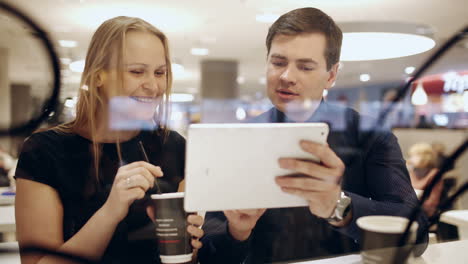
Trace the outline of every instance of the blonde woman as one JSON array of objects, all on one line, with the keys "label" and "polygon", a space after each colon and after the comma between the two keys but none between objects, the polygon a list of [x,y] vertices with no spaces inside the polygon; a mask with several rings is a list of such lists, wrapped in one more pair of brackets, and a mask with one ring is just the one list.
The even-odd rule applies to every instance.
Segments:
[{"label": "blonde woman", "polygon": [[[32,245],[74,254],[104,263],[160,263],[157,246],[152,235],[154,230],[145,211],[145,193],[154,193],[159,187],[162,192],[176,192],[184,176],[185,141],[180,135],[165,128],[164,124],[168,114],[168,102],[172,78],[167,39],[162,32],[141,19],[128,17],[116,17],[103,23],[93,35],[87,54],[76,112],[76,120],[52,129],[31,135],[24,145],[16,170],[17,186],[16,209],[17,236],[20,248]],[[193,215],[188,217],[188,232],[193,236],[192,245],[196,250],[202,247],[199,239],[204,232],[195,226],[203,225],[203,217]],[[46,255],[21,253],[22,263],[64,263],[66,260]],[[149,124],[153,124],[154,130],[143,130],[137,124],[144,124],[145,129],[152,128]],[[116,124],[113,120],[123,120],[134,122]]]},{"label": "blonde woman", "polygon": [[[418,143],[411,146],[408,152],[408,158],[407,163],[412,185],[419,199],[424,191],[424,190],[434,177],[437,172],[437,168],[438,162],[437,155],[430,144],[426,143]],[[440,181],[433,189],[429,197],[425,202],[423,206],[425,211],[428,216],[432,216],[434,214],[439,203],[443,186],[442,181]]]}]

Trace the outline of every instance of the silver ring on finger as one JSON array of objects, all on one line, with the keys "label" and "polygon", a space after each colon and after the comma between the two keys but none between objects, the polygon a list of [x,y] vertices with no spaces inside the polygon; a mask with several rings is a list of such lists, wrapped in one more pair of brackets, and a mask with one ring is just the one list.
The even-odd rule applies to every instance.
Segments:
[{"label": "silver ring on finger", "polygon": [[125,183],[126,187],[130,189],[130,188],[134,187],[133,184],[133,182],[131,176],[130,176],[126,178],[125,179]]}]

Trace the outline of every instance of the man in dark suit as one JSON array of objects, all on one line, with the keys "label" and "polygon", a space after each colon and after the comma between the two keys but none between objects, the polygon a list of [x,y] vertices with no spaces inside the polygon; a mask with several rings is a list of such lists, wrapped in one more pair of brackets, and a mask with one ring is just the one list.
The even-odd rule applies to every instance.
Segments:
[{"label": "man in dark suit", "polygon": [[[357,251],[360,235],[355,219],[367,215],[394,215],[407,216],[418,201],[412,188],[406,167],[396,137],[388,130],[371,131],[373,120],[361,116],[352,109],[333,105],[324,101],[322,97],[324,91],[332,87],[337,77],[342,38],[342,32],[329,16],[316,8],[301,8],[289,12],[280,17],[270,28],[266,39],[267,53],[267,94],[274,107],[251,122],[327,122],[331,128],[327,146],[308,141],[301,141],[300,145],[303,150],[320,158],[320,163],[286,157],[277,161],[280,167],[294,171],[296,175],[287,175],[275,178],[277,185],[285,192],[302,197],[309,202],[309,207],[248,210],[242,210],[208,213],[204,227],[206,236],[202,239],[205,248],[200,252],[200,263],[255,263],[288,262],[294,260],[310,259]],[[422,253],[427,245],[427,233],[420,236],[421,246],[418,253]],[[424,216],[418,220],[420,228],[427,224]]]}]

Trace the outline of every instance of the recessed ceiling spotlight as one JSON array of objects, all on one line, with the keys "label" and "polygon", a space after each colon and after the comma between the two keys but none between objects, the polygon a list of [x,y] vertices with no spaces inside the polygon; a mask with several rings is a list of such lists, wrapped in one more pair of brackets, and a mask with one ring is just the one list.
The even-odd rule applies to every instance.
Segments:
[{"label": "recessed ceiling spotlight", "polygon": [[414,72],[415,68],[416,67],[410,66],[408,67],[406,67],[404,71],[405,71],[406,74],[412,74]]},{"label": "recessed ceiling spotlight", "polygon": [[217,42],[217,38],[216,37],[208,36],[202,36],[204,37],[200,37],[200,43],[203,44],[213,44]]},{"label": "recessed ceiling spotlight", "polygon": [[361,74],[360,77],[360,81],[362,82],[366,82],[370,80],[370,75],[368,74]]},{"label": "recessed ceiling spotlight", "polygon": [[431,37],[430,33],[433,32],[428,26],[426,30],[420,30],[425,26],[407,23],[385,22],[372,22],[355,22],[341,23],[340,26],[343,32],[343,40],[341,52],[341,61],[355,61],[378,60],[403,57],[417,54],[428,51],[435,46],[435,42]]}]

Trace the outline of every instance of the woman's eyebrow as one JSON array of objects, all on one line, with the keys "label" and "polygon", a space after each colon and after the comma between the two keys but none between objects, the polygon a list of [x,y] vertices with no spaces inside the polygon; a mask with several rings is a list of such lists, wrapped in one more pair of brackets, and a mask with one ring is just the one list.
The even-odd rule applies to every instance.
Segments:
[{"label": "woman's eyebrow", "polygon": [[[144,63],[128,63],[130,64],[125,64],[125,66],[141,66],[147,68],[151,65],[149,65]],[[161,64],[163,65],[160,65],[156,68],[159,69],[167,66],[165,65],[167,64]]]}]

